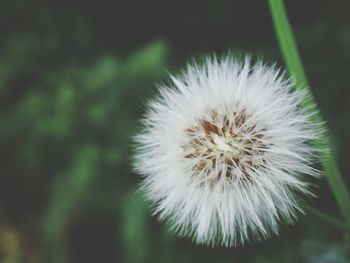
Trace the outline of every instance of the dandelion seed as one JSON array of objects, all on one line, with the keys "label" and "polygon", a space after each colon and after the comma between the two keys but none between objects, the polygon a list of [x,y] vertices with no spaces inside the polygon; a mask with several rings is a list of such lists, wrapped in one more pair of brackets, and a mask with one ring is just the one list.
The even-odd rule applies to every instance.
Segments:
[{"label": "dandelion seed", "polygon": [[154,212],[162,220],[167,220],[179,235],[190,237],[198,243],[213,245],[233,246],[254,239],[263,239],[278,231],[278,222],[282,220],[291,224],[296,218],[296,212],[302,208],[295,198],[298,193],[309,194],[308,177],[317,176],[318,172],[311,167],[315,157],[312,142],[318,139],[319,134],[318,127],[310,123],[309,118],[299,106],[305,95],[294,91],[292,82],[284,78],[275,67],[266,66],[261,61],[252,66],[248,58],[242,62],[227,57],[220,60],[208,58],[203,66],[191,65],[179,77],[171,77],[172,85],[160,87],[160,96],[151,102],[149,110],[144,119],[144,130],[137,137],[138,146],[135,161],[136,170],[143,175],[142,189],[146,197],[153,205]]}]

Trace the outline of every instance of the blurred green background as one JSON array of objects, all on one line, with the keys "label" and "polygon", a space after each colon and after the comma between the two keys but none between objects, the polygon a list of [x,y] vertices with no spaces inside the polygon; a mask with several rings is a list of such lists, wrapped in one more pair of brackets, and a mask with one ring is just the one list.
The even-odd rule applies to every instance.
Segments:
[{"label": "blurred green background", "polygon": [[[0,262],[8,263],[27,262],[122,262],[129,263],[216,262],[220,263],[237,262],[316,262],[347,262],[347,250],[342,231],[328,225],[312,215],[301,215],[295,226],[281,225],[281,233],[267,241],[229,249],[198,246],[189,240],[176,238],[148,212],[147,205],[135,191],[140,179],[131,169],[132,137],[140,128],[139,120],[145,110],[145,102],[157,93],[155,83],[167,81],[167,72],[178,72],[190,59],[213,53],[222,54],[228,51],[238,54],[249,53],[283,65],[266,1],[227,0],[175,1],[133,1],[121,0],[49,1],[1,0],[0,5],[0,151],[1,156],[0,193]],[[315,1],[291,0],[286,2],[290,19],[293,26],[313,92],[332,133],[339,163],[345,179],[349,184],[350,112],[350,1]],[[339,212],[325,180],[321,180],[315,191],[319,198],[307,201],[312,205],[339,218]]]}]

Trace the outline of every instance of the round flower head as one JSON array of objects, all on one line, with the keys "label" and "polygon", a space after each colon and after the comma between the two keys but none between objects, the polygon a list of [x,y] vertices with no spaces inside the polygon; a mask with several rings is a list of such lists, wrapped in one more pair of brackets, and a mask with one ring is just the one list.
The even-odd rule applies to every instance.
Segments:
[{"label": "round flower head", "polygon": [[160,219],[168,221],[178,234],[191,237],[198,243],[231,246],[245,242],[252,238],[259,239],[267,237],[278,229],[278,221],[281,219],[289,223],[294,222],[296,210],[300,210],[295,193],[309,194],[307,178],[318,174],[311,166],[314,156],[311,142],[318,138],[316,129],[309,121],[309,117],[298,107],[305,95],[295,91],[291,81],[284,78],[275,67],[269,67],[260,62],[252,66],[248,58],[243,63],[227,57],[221,60],[208,58],[203,66],[191,65],[179,77],[171,77],[173,84],[161,87],[158,98],[150,102],[149,110],[144,119],[144,131],[137,136],[138,145],[135,163],[136,170],[143,175],[142,189]]}]

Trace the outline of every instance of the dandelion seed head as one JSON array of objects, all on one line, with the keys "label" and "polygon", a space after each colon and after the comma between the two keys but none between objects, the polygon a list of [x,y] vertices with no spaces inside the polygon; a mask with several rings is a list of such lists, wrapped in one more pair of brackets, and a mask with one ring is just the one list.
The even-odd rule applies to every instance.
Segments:
[{"label": "dandelion seed head", "polygon": [[200,119],[196,125],[189,128],[184,131],[188,137],[188,142],[183,146],[185,158],[192,159],[192,166],[193,176],[202,176],[204,183],[212,184],[219,180],[223,177],[223,180],[249,180],[250,174],[254,176],[253,171],[263,165],[263,157],[267,146],[263,139],[265,127],[258,127],[255,122],[249,124],[247,121],[250,117],[243,108],[241,111],[238,107],[235,111],[228,114],[229,110],[222,112],[215,110],[211,111],[205,119]]},{"label": "dandelion seed head", "polygon": [[247,242],[253,239],[263,239],[278,231],[278,221],[284,221],[291,224],[296,218],[296,214],[301,208],[296,196],[310,193],[308,177],[314,177],[319,174],[312,166],[316,158],[312,142],[319,138],[320,127],[308,121],[310,117],[299,106],[306,95],[294,90],[292,81],[284,77],[276,67],[267,66],[260,62],[252,65],[249,59],[238,61],[229,56],[221,59],[208,58],[202,67],[193,63],[179,76],[171,76],[172,84],[160,87],[160,95],[149,103],[149,110],[143,120],[144,129],[136,138],[138,145],[135,158],[135,168],[143,177],[141,188],[147,198],[153,206],[154,213],[162,220],[168,221],[172,227],[179,235],[190,237],[196,242],[211,245],[233,246]]}]

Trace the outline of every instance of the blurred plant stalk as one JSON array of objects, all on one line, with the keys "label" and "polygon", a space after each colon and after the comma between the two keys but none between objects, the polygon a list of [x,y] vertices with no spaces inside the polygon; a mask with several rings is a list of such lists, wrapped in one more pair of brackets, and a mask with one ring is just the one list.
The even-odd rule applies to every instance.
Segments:
[{"label": "blurred plant stalk", "polygon": [[[316,108],[316,103],[309,88],[310,87],[307,79],[305,73],[292,31],[290,24],[288,20],[283,0],[269,0],[269,5],[276,33],[283,56],[288,69],[296,84],[296,88],[305,91],[309,94],[309,98],[303,102],[302,106],[311,116],[312,121],[318,123],[322,123],[323,121],[322,117],[318,111],[315,115],[311,112]],[[321,154],[320,157],[326,176],[328,182],[342,214],[345,219],[348,226],[350,226],[350,195],[336,163],[335,153],[332,148],[331,141],[327,133],[322,136],[322,137],[320,142],[316,145]]]}]

